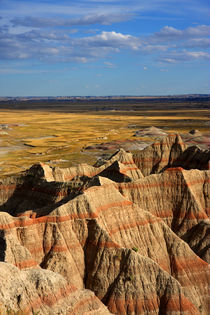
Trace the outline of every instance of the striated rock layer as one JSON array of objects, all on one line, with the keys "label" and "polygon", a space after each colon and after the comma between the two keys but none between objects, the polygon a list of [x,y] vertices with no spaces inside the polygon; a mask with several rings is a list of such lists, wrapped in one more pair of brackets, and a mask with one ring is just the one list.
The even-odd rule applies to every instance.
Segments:
[{"label": "striated rock layer", "polygon": [[42,163],[34,165],[26,172],[0,180],[0,311],[3,315],[9,310],[20,311],[24,314],[32,314],[36,312],[45,314],[208,314],[208,281],[209,277],[208,264],[210,259],[209,248],[209,173],[208,169],[209,152],[186,147],[179,135],[170,135],[133,155],[121,149],[102,165],[98,167],[89,166],[84,164],[68,169],[52,168]]}]

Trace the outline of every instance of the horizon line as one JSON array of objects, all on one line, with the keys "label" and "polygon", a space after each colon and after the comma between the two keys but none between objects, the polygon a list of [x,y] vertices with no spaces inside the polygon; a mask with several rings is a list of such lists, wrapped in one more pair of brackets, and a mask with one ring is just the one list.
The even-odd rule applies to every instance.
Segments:
[{"label": "horizon line", "polygon": [[135,98],[154,97],[167,97],[194,96],[206,96],[210,97],[210,94],[206,93],[185,93],[183,94],[171,94],[151,95],[98,95],[100,96],[92,95],[64,95],[50,96],[51,95],[40,96],[42,95],[38,96],[29,95],[23,96],[0,96],[0,100],[3,99],[10,99],[29,98],[34,98],[38,99],[45,98],[54,98],[52,99],[59,98],[63,99],[74,98]]}]

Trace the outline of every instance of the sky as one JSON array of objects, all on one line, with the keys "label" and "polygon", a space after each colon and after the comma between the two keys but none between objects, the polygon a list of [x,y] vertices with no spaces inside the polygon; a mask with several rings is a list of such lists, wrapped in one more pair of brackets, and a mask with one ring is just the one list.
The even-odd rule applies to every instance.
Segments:
[{"label": "sky", "polygon": [[210,56],[210,43],[209,6],[207,0],[73,0],[39,0],[35,1],[27,0],[0,0],[0,96],[91,96],[126,95],[148,95],[205,94],[210,93],[208,71]]}]

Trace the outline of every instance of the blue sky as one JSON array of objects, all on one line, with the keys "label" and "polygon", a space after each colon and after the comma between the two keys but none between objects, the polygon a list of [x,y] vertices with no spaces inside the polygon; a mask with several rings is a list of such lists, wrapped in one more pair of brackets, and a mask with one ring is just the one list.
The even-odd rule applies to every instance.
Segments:
[{"label": "blue sky", "polygon": [[210,42],[209,9],[208,1],[202,0],[92,0],[60,1],[0,0],[0,96],[40,96],[109,95],[161,95],[195,93],[209,93],[208,78],[208,69],[210,57],[209,46]]}]

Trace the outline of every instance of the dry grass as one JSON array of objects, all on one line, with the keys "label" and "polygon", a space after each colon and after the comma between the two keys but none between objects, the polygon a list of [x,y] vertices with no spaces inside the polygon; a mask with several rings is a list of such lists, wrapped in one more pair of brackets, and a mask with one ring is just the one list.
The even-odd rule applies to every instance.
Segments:
[{"label": "dry grass", "polygon": [[0,134],[0,170],[1,174],[9,174],[18,172],[39,161],[45,162],[50,161],[50,165],[55,166],[66,167],[83,162],[91,164],[95,162],[95,156],[91,154],[85,154],[81,151],[85,146],[115,140],[119,140],[132,139],[135,131],[153,125],[160,128],[167,128],[167,131],[171,131],[188,132],[192,129],[199,129],[203,131],[208,131],[208,125],[204,123],[210,120],[207,110],[194,110],[190,111],[186,110],[150,111],[121,112],[116,111],[102,112],[71,113],[17,110],[0,110],[0,124],[9,124],[12,129],[5,130],[8,134]]}]

